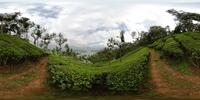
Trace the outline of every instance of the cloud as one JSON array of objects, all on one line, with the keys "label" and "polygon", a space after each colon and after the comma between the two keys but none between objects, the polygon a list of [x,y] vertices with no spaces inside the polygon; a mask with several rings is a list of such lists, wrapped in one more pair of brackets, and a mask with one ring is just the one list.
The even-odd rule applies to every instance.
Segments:
[{"label": "cloud", "polygon": [[47,18],[57,18],[59,16],[59,12],[63,11],[61,10],[63,9],[58,6],[49,6],[45,4],[38,4],[36,5],[31,8],[27,9],[27,12],[30,14],[37,14],[39,16]]},{"label": "cloud", "polygon": [[7,12],[22,11],[23,15],[31,18],[35,22],[42,25],[50,31],[48,32],[62,32],[68,39],[69,46],[89,48],[94,47],[98,48],[106,46],[107,39],[111,37],[115,37],[119,35],[120,30],[126,30],[125,37],[128,42],[132,41],[130,34],[133,31],[137,31],[148,30],[149,27],[153,25],[160,25],[164,27],[169,25],[172,30],[176,24],[173,19],[175,18],[165,11],[172,8],[178,9],[176,10],[181,10],[200,13],[200,8],[198,0],[191,0],[188,2],[185,0],[168,1],[168,0],[116,0],[71,0],[42,0],[39,2],[35,0],[29,2],[26,0],[18,0],[19,2],[13,0],[9,0],[3,3],[0,0],[0,12]]}]

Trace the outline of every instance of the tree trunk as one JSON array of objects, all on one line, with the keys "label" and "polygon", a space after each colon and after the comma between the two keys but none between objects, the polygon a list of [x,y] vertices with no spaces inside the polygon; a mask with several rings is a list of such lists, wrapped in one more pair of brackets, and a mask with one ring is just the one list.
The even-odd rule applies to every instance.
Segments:
[{"label": "tree trunk", "polygon": [[38,40],[34,39],[34,45],[37,46],[36,43],[36,41]]}]

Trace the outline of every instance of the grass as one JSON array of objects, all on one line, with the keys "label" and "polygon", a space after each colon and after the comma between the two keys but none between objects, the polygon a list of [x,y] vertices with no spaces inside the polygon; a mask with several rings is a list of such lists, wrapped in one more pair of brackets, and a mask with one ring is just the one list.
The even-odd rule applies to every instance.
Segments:
[{"label": "grass", "polygon": [[172,67],[174,69],[184,74],[185,75],[193,76],[194,74],[189,67],[190,65],[188,61],[186,60],[172,60],[168,59],[169,63]]},{"label": "grass", "polygon": [[172,73],[170,73],[162,67],[166,65],[162,65],[161,61],[159,59],[157,62],[158,69],[159,68],[161,75],[166,83],[170,84],[169,88],[173,90],[174,89],[178,89],[182,88],[186,89],[184,88],[189,89],[191,88],[193,84],[191,82],[180,79],[178,79],[175,77],[170,74]]},{"label": "grass", "polygon": [[163,45],[162,49],[166,54],[171,55],[183,55],[184,54],[180,47],[180,45],[171,37],[172,38],[168,38],[165,42],[164,47]]},{"label": "grass", "polygon": [[143,83],[146,72],[147,68],[146,66],[148,62],[149,49],[147,48],[143,48],[132,52],[122,57],[121,60],[119,59],[111,63],[107,63],[103,66],[99,67],[96,67],[96,65],[83,63],[74,58],[70,57],[62,56],[51,55],[49,58],[49,66],[50,72],[52,76],[52,82],[62,89],[71,88],[76,90],[83,89],[91,89],[97,86],[102,86],[107,88],[105,89],[115,90],[122,91],[120,90],[133,91],[137,91],[138,87],[141,87],[141,83]]},{"label": "grass", "polygon": [[0,77],[4,77],[14,74],[21,72],[23,69],[30,67],[30,62],[27,62],[23,63],[23,64],[19,66],[11,65],[5,67],[7,67],[9,68],[4,71],[0,71]]},{"label": "grass", "polygon": [[18,87],[22,86],[27,83],[27,82],[31,80],[31,77],[33,77],[37,74],[38,70],[35,68],[33,68],[33,69],[29,71],[29,72],[22,76],[16,79],[10,80],[4,82],[0,82],[0,86],[1,88],[6,90],[9,89],[14,89]]},{"label": "grass", "polygon": [[80,72],[87,72],[89,71],[93,73],[106,72],[118,70],[120,70],[124,69],[124,66],[128,66],[129,65],[133,62],[137,61],[137,57],[138,58],[144,54],[145,53],[149,54],[148,53],[148,49],[146,48],[145,48],[141,50],[137,53],[133,53],[138,51],[135,51],[131,52],[123,57],[122,56],[122,61],[119,60],[119,59],[113,62],[105,64],[104,65],[100,67],[96,67],[96,65],[91,64],[87,64],[82,62],[75,58],[67,56],[50,55],[49,58],[49,64],[52,65],[60,65],[60,67],[64,70],[72,69],[76,70]]},{"label": "grass", "polygon": [[183,34],[191,37],[196,40],[200,40],[200,33],[192,32],[185,32],[187,33],[183,33]]},{"label": "grass", "polygon": [[[190,70],[189,65],[190,67],[191,63],[198,62],[199,55],[197,54],[200,54],[200,33],[189,32],[185,32],[185,33],[176,34],[172,36],[167,36],[169,37],[162,38],[154,42],[151,46],[156,49],[163,54],[162,55],[161,57],[166,57],[169,61],[169,62],[173,68],[182,73],[186,75],[193,75],[193,72]],[[188,60],[183,60],[186,59]]]},{"label": "grass", "polygon": [[28,42],[27,40],[23,39],[13,36],[5,34],[0,34],[0,64],[2,65],[14,63],[19,63],[20,61],[24,61],[25,59],[29,59],[33,60],[45,54],[44,53],[41,49],[40,49],[33,45]]},{"label": "grass", "polygon": [[178,34],[175,36],[175,40],[176,38],[180,43],[181,41],[182,46],[189,52],[193,52],[195,50],[200,50],[200,40],[196,40],[191,37],[187,36],[183,34]]}]

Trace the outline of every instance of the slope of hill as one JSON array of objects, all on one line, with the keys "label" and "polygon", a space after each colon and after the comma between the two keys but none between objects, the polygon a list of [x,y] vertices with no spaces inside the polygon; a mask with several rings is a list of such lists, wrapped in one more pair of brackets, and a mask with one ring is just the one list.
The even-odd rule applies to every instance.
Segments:
[{"label": "slope of hill", "polygon": [[23,39],[18,38],[13,36],[4,34],[0,34],[0,65],[10,64],[13,63],[17,63],[21,61],[28,60],[28,59],[30,60],[34,60],[43,55],[45,53],[42,50],[29,43],[29,42]]},{"label": "slope of hill", "polygon": [[53,55],[49,57],[49,71],[51,75],[51,81],[55,86],[64,90],[66,89],[79,90],[98,89],[96,88],[107,89],[117,91],[138,91],[139,88],[143,85],[144,79],[147,73],[147,67],[149,51],[148,48],[143,48],[135,51],[131,52],[123,57],[121,61],[119,59],[111,63],[107,63],[107,64],[101,67],[97,67],[91,64],[85,64],[77,60],[70,57],[60,56],[55,56]]},{"label": "slope of hill", "polygon": [[170,36],[160,39],[149,46],[152,47],[160,51],[165,56],[171,59],[173,59],[178,60],[176,59],[184,60],[188,60],[189,62],[190,63],[197,67],[200,67],[200,33],[186,32],[187,33],[183,33]]}]

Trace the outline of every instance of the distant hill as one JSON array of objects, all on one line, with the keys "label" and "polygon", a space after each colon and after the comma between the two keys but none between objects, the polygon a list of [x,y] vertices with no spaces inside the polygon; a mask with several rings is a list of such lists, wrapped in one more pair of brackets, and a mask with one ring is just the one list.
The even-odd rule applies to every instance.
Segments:
[{"label": "distant hill", "polygon": [[0,34],[0,65],[3,65],[12,63],[16,63],[26,60],[34,60],[43,55],[45,53],[42,50],[31,44],[27,41],[28,40],[23,39],[13,36],[4,34]]}]

